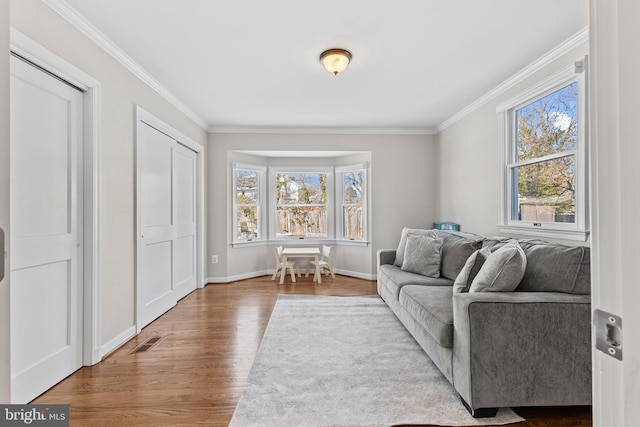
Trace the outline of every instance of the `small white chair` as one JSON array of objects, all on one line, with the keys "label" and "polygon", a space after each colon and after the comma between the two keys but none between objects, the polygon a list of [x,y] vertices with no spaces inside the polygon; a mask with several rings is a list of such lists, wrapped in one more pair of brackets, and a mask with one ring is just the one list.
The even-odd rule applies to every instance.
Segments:
[{"label": "small white chair", "polygon": [[324,271],[326,275],[331,275],[332,279],[335,279],[335,275],[331,264],[332,252],[332,246],[323,245],[321,258],[318,261],[317,266],[315,261],[310,261],[307,265],[305,277],[309,276],[310,269],[312,265],[316,266],[319,270],[320,274]]},{"label": "small white chair", "polygon": [[275,249],[276,262],[276,266],[275,271],[272,277],[272,280],[275,280],[278,275],[287,274],[287,269],[289,269],[291,276],[292,281],[296,282],[294,271],[294,269],[297,271],[298,277],[301,277],[300,269],[297,261],[291,261],[287,260],[286,265],[282,263],[283,259],[282,253],[283,247],[278,245]]}]

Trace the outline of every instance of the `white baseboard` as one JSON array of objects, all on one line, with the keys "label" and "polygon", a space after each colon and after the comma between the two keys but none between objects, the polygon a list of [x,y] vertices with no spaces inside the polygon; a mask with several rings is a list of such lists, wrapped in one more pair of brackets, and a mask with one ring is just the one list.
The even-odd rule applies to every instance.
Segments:
[{"label": "white baseboard", "polygon": [[[206,283],[226,283],[258,277],[268,275],[273,275],[274,270],[273,269],[269,270],[266,270],[238,275],[226,277],[209,277],[205,278]],[[334,273],[366,280],[376,280],[377,276],[374,274],[368,274],[364,273],[338,269],[334,269]]]},{"label": "white baseboard", "polygon": [[258,277],[273,274],[273,271],[269,272],[269,270],[264,270],[262,271],[252,272],[233,276],[221,277],[208,277],[205,279],[207,283],[226,283]]},{"label": "white baseboard", "polygon": [[358,272],[351,271],[340,269],[334,269],[334,273],[366,280],[376,280],[377,276],[373,274],[369,274]]},{"label": "white baseboard", "polygon": [[108,342],[104,344],[100,347],[100,361],[105,356],[125,343],[130,339],[136,335],[136,326],[132,326]]}]

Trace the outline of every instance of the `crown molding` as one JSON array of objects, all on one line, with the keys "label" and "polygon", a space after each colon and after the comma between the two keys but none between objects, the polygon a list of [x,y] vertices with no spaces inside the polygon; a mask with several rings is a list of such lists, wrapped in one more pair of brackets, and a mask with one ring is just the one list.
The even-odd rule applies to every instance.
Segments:
[{"label": "crown molding", "polygon": [[83,17],[64,0],[43,0],[44,3],[74,26],[78,30],[101,48],[152,89],[160,95],[204,130],[206,131],[210,125],[166,88],[157,81],[145,70],[125,53],[121,49]]},{"label": "crown molding", "polygon": [[395,135],[436,135],[460,120],[560,57],[581,44],[589,40],[589,31],[586,27],[544,55],[504,82],[446,120],[436,127],[414,128],[359,128],[307,127],[301,126],[295,127],[275,126],[271,127],[243,126],[215,126],[209,124],[160,83],[109,39],[83,17],[64,0],[43,0],[43,2],[116,60],[204,130],[210,133],[270,133],[293,134],[355,134],[372,135],[376,134]]},{"label": "crown molding", "polygon": [[316,127],[292,126],[210,126],[207,131],[214,134],[254,134],[258,133],[267,134],[323,134],[346,135],[433,135],[437,134],[437,129],[433,128],[371,128],[349,127]]},{"label": "crown molding", "polygon": [[462,119],[508,90],[520,83],[538,71],[547,66],[565,54],[576,48],[589,40],[589,29],[586,27],[581,30],[508,79],[504,82],[476,100],[440,124],[436,129],[438,134],[450,126]]}]

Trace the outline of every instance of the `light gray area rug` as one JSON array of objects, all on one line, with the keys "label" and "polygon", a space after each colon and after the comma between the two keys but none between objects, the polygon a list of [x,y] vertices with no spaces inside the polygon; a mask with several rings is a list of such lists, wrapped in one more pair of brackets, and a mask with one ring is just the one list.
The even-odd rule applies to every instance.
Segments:
[{"label": "light gray area rug", "polygon": [[508,408],[501,409],[495,418],[473,419],[462,405],[455,390],[379,297],[279,296],[248,378],[247,384],[230,423],[231,427],[274,426],[298,427],[337,426],[391,426],[401,424],[428,424],[452,426],[499,425],[524,421]]}]

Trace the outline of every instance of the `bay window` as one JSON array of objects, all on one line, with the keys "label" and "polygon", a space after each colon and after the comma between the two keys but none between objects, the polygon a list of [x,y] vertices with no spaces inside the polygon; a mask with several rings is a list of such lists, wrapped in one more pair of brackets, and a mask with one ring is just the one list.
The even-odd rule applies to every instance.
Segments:
[{"label": "bay window", "polygon": [[329,244],[333,241],[363,245],[367,244],[368,187],[367,180],[368,166],[366,162],[344,166],[259,166],[232,162],[232,245],[242,245],[260,242],[296,240],[314,240]]}]

